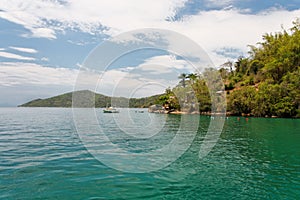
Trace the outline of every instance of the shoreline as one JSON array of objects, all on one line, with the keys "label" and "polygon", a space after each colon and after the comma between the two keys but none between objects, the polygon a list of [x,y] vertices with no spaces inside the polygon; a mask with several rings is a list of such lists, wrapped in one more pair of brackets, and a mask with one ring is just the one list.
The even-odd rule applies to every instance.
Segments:
[{"label": "shoreline", "polygon": [[[190,113],[182,111],[174,110],[176,111],[167,111],[155,112],[151,112],[147,111],[150,113],[163,114],[183,115],[194,115],[211,116],[215,116],[234,117],[242,117],[249,118],[247,117],[256,118],[270,118],[277,119],[275,118],[286,119],[300,119],[300,117],[294,116],[285,117],[271,116],[256,116],[249,114],[242,113],[242,115],[237,115],[230,113],[232,112],[220,113],[202,112],[194,112]],[[72,109],[73,108],[93,108],[97,109],[106,108],[104,107],[53,107],[49,106],[49,107],[27,106],[18,106],[14,107],[0,107],[1,108],[68,108]],[[131,109],[145,109],[147,108],[142,108],[128,107]]]},{"label": "shoreline", "polygon": [[194,112],[190,113],[182,111],[176,110],[174,111],[167,111],[151,112],[147,111],[150,113],[163,114],[182,115],[190,115],[215,116],[232,117],[239,117],[250,118],[248,117],[255,118],[271,118],[276,119],[274,118],[287,119],[300,119],[300,117],[294,116],[285,117],[271,116],[256,116],[249,114],[242,113],[241,115],[237,115],[233,114],[230,112],[223,113],[217,112],[219,113],[203,112]]}]

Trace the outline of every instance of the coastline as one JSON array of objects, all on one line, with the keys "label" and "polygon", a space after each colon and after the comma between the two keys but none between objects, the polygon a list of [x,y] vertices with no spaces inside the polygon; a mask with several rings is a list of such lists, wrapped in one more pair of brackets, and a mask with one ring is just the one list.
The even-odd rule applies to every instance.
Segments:
[{"label": "coastline", "polygon": [[237,115],[230,112],[229,111],[225,113],[219,112],[211,113],[213,112],[195,112],[197,111],[191,112],[191,113],[178,110],[170,111],[168,111],[164,110],[166,111],[151,112],[147,111],[150,113],[163,114],[182,115],[194,115],[211,116],[216,116],[233,117],[242,117],[249,118],[247,117],[256,118],[278,118],[285,119],[283,118],[290,119],[300,119],[300,117],[294,116],[285,117],[271,116],[265,115],[267,116],[255,116],[251,114],[247,114],[243,113],[241,115]]},{"label": "coastline", "polygon": [[[247,114],[243,113],[241,115],[237,115],[230,112],[229,111],[225,113],[217,112],[219,113],[203,112],[197,112],[195,111],[191,113],[186,112],[177,110],[171,111],[165,111],[167,110],[156,112],[149,112],[149,110],[147,111],[150,113],[163,114],[182,115],[194,115],[211,116],[215,116],[234,117],[240,117],[263,118],[274,118],[274,119],[278,118],[285,119],[283,118],[292,119],[300,119],[300,117],[294,116],[285,117],[271,116],[255,116],[251,114]],[[8,107],[11,108],[74,108],[72,107],[63,107],[51,106],[47,107],[43,106],[23,106],[19,105],[15,107]],[[147,108],[134,107],[130,107],[128,108],[135,109],[145,109]],[[91,108],[95,108],[99,109],[104,108],[106,107],[89,107]],[[75,107],[78,108],[90,108],[88,107]],[[5,107],[0,107],[3,108],[7,108]]]}]

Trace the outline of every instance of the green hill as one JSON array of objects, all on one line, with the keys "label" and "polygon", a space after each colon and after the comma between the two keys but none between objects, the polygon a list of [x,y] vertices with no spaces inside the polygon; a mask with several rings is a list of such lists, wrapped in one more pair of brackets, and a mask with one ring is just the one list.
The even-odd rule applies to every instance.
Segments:
[{"label": "green hill", "polygon": [[[111,97],[100,94],[87,90],[81,90],[83,91],[78,91],[67,93],[49,98],[43,99],[36,99],[18,106],[21,107],[72,107],[72,101],[73,95],[79,97],[76,103],[75,107],[104,107],[113,105],[119,107],[132,107],[141,108],[148,107],[153,104],[158,100],[161,95],[156,95],[148,97],[140,98],[133,98],[129,99],[124,97]],[[92,101],[91,97],[95,97],[95,101]]]}]

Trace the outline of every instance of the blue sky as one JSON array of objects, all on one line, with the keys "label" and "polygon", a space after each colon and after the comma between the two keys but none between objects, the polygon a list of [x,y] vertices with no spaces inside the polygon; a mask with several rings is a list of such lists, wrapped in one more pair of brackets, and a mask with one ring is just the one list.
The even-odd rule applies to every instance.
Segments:
[{"label": "blue sky", "polygon": [[[72,91],[78,73],[82,64],[91,51],[104,41],[124,32],[144,28],[156,28],[172,30],[184,35],[191,39],[201,46],[207,53],[216,67],[229,60],[233,60],[240,56],[247,56],[247,45],[255,44],[261,40],[261,36],[266,33],[280,31],[282,26],[286,28],[292,27],[292,21],[300,16],[300,0],[200,0],[196,1],[178,0],[166,0],[162,1],[156,0],[134,0],[120,1],[116,0],[104,1],[80,0],[47,0],[43,1],[33,0],[24,1],[20,0],[1,0],[0,5],[0,88],[0,106],[14,106],[36,98],[43,98],[62,93]],[[116,61],[102,81],[104,85],[113,85],[120,77],[129,75],[124,69],[160,63],[162,66],[175,65],[173,72],[174,76],[174,81],[168,80],[162,81],[161,86],[151,91],[147,89],[140,89],[136,96],[145,96],[162,92],[166,87],[176,84],[177,73],[192,71],[181,60],[170,55],[166,52],[151,50],[147,50],[127,55]],[[138,80],[131,80],[121,81],[124,86],[123,90],[131,90],[139,84]],[[103,87],[99,92],[110,95],[113,88]],[[154,80],[149,74],[147,81]],[[127,95],[121,92],[117,95]]]}]

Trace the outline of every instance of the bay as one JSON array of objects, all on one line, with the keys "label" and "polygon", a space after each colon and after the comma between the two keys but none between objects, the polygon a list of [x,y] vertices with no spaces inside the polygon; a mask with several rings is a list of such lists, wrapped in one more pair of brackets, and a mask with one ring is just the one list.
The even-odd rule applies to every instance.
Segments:
[{"label": "bay", "polygon": [[[241,118],[233,117],[226,118],[222,133],[212,151],[203,159],[199,159],[198,154],[210,122],[213,119],[207,116],[191,116],[191,121],[200,117],[199,127],[196,135],[188,149],[175,161],[163,169],[146,173],[128,173],[108,167],[94,157],[86,148],[85,144],[80,139],[74,123],[72,109],[64,108],[0,108],[0,199],[299,199],[300,192],[300,119]],[[96,114],[104,131],[116,145],[130,150],[137,153],[147,152],[165,146],[176,134],[181,122],[181,115],[158,115],[139,112],[135,109],[129,110],[131,119],[137,126],[127,123],[128,118],[115,118],[110,114],[104,115],[101,109],[97,109]],[[122,132],[132,133],[133,129],[142,135],[125,136]],[[120,116],[125,112],[121,110]],[[161,130],[161,134],[156,134]]]}]

